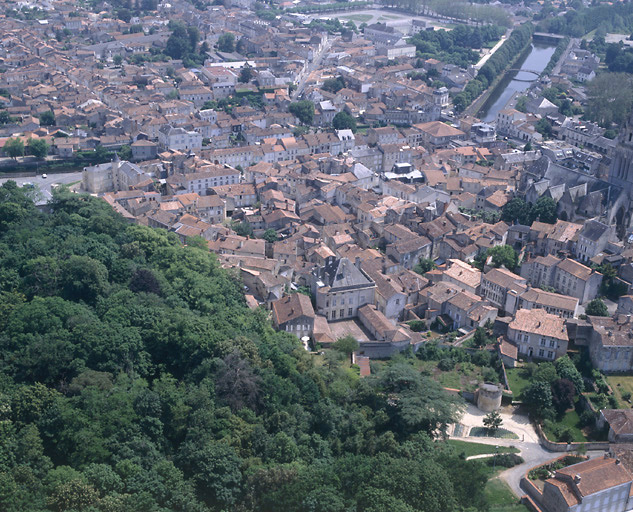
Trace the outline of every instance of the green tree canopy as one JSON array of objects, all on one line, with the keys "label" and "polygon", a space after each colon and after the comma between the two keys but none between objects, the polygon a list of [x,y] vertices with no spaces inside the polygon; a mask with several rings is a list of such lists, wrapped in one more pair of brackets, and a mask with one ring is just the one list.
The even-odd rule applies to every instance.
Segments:
[{"label": "green tree canopy", "polygon": [[602,299],[596,298],[588,303],[585,309],[585,313],[590,316],[600,316],[604,317],[609,316],[609,313],[606,305]]},{"label": "green tree canopy", "polygon": [[45,139],[37,139],[29,138],[28,143],[28,147],[29,153],[39,158],[43,158],[47,155],[49,150],[49,146]]},{"label": "green tree canopy", "polygon": [[296,102],[289,104],[289,112],[299,119],[300,122],[306,125],[311,125],[313,121],[314,115],[314,105],[311,101],[305,100]]},{"label": "green tree canopy", "polygon": [[42,113],[39,115],[40,125],[45,126],[54,126],[56,122],[56,120],[53,112],[51,111],[46,111]]},{"label": "green tree canopy", "polygon": [[235,51],[235,37],[231,32],[225,33],[220,36],[217,43],[218,49],[222,52],[231,53]]},{"label": "green tree canopy", "polygon": [[500,246],[495,246],[487,250],[486,256],[492,257],[492,266],[496,268],[503,266],[512,272],[517,267],[518,263],[518,256],[515,250],[511,246],[505,245],[498,245]]},{"label": "green tree canopy", "polygon": [[333,121],[333,127],[338,130],[351,129],[354,133],[356,130],[356,121],[353,116],[344,111],[340,111],[334,116]]},{"label": "green tree canopy", "polygon": [[14,138],[10,138],[6,140],[3,148],[5,153],[10,157],[17,159],[17,157],[24,155],[24,143],[20,137],[16,137]]}]

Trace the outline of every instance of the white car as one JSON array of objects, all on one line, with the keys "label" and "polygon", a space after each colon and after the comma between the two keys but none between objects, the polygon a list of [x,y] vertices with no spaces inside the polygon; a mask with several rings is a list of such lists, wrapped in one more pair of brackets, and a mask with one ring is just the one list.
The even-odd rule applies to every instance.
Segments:
[{"label": "white car", "polygon": [[46,179],[47,178],[47,174],[45,173],[43,173],[42,176],[43,179]]}]

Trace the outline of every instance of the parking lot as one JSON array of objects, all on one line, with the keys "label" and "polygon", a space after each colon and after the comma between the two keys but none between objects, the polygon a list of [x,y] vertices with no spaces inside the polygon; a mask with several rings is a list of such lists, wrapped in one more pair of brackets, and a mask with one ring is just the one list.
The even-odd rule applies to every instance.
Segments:
[{"label": "parking lot", "polygon": [[72,173],[66,173],[48,174],[45,179],[43,174],[38,174],[37,176],[0,178],[0,185],[9,180],[15,181],[19,186],[23,186],[26,184],[31,184],[40,190],[43,196],[42,198],[45,203],[52,198],[51,190],[53,185],[70,185],[74,189],[79,187],[82,177],[82,172],[74,172]]}]

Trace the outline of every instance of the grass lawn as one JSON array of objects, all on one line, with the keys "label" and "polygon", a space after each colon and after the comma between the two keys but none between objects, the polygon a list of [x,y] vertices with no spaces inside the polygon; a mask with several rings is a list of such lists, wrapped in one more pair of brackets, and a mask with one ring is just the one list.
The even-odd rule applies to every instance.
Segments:
[{"label": "grass lawn", "polygon": [[509,439],[517,439],[520,437],[518,435],[506,429],[502,428],[498,429],[494,436],[489,435],[489,430],[485,427],[473,427],[470,431],[469,436],[476,437],[487,437]]},{"label": "grass lawn", "polygon": [[425,361],[417,360],[416,365],[422,372],[430,376],[444,387],[469,391],[475,391],[479,382],[483,380],[482,375],[482,368],[470,363],[457,363],[453,369],[449,371],[442,371],[437,366],[439,361]]},{"label": "grass lawn", "polygon": [[631,404],[622,398],[622,393],[627,392],[633,395],[633,375],[624,375],[620,376],[611,376],[605,377],[608,383],[611,387],[617,400],[622,408],[630,408]]},{"label": "grass lawn", "polygon": [[519,399],[521,393],[530,383],[527,377],[523,368],[511,368],[506,370],[506,372],[510,388],[513,394],[513,399],[515,400]]},{"label": "grass lawn", "polygon": [[450,439],[445,442],[455,448],[458,453],[464,453],[467,458],[474,455],[490,454],[499,453],[519,453],[519,450],[513,447],[500,446],[497,451],[494,445],[467,442],[454,439]]},{"label": "grass lawn", "polygon": [[487,482],[485,489],[485,493],[489,503],[490,503],[490,512],[527,512],[528,510],[525,506],[519,503],[519,498],[517,498],[506,483],[499,478],[493,478]]},{"label": "grass lawn", "polygon": [[339,19],[344,20],[349,20],[362,23],[367,22],[373,18],[373,16],[369,14],[352,14],[350,15],[340,16]]},{"label": "grass lawn", "polygon": [[[587,442],[587,439],[581,429],[580,419],[576,410],[571,410],[564,414],[561,420],[556,422],[555,425],[563,426],[567,427],[571,430],[573,438],[573,442]],[[558,442],[557,438],[551,430],[544,428],[545,433],[550,440]]]}]

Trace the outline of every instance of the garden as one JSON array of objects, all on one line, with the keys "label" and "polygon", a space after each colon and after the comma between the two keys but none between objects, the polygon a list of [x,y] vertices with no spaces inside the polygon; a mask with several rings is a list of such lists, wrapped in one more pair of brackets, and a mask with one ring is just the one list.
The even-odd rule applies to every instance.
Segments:
[{"label": "garden", "polygon": [[590,399],[596,409],[603,408],[610,403],[617,405],[615,396],[607,396],[608,387],[601,373],[590,369],[585,358],[579,354],[572,361],[567,355],[553,362],[529,363],[520,368],[506,370],[509,385],[515,399],[520,399],[533,417],[541,424],[544,432],[548,439],[555,442],[581,442],[606,440],[606,433],[595,427],[596,414],[585,405],[584,398]]},{"label": "garden", "polygon": [[436,343],[430,342],[421,347],[417,353],[416,367],[424,374],[428,375],[444,387],[472,392],[476,390],[481,382],[489,382],[496,383],[500,382],[501,363],[497,355],[485,350],[479,351],[471,355],[466,350],[459,348],[447,348],[439,347]]}]

